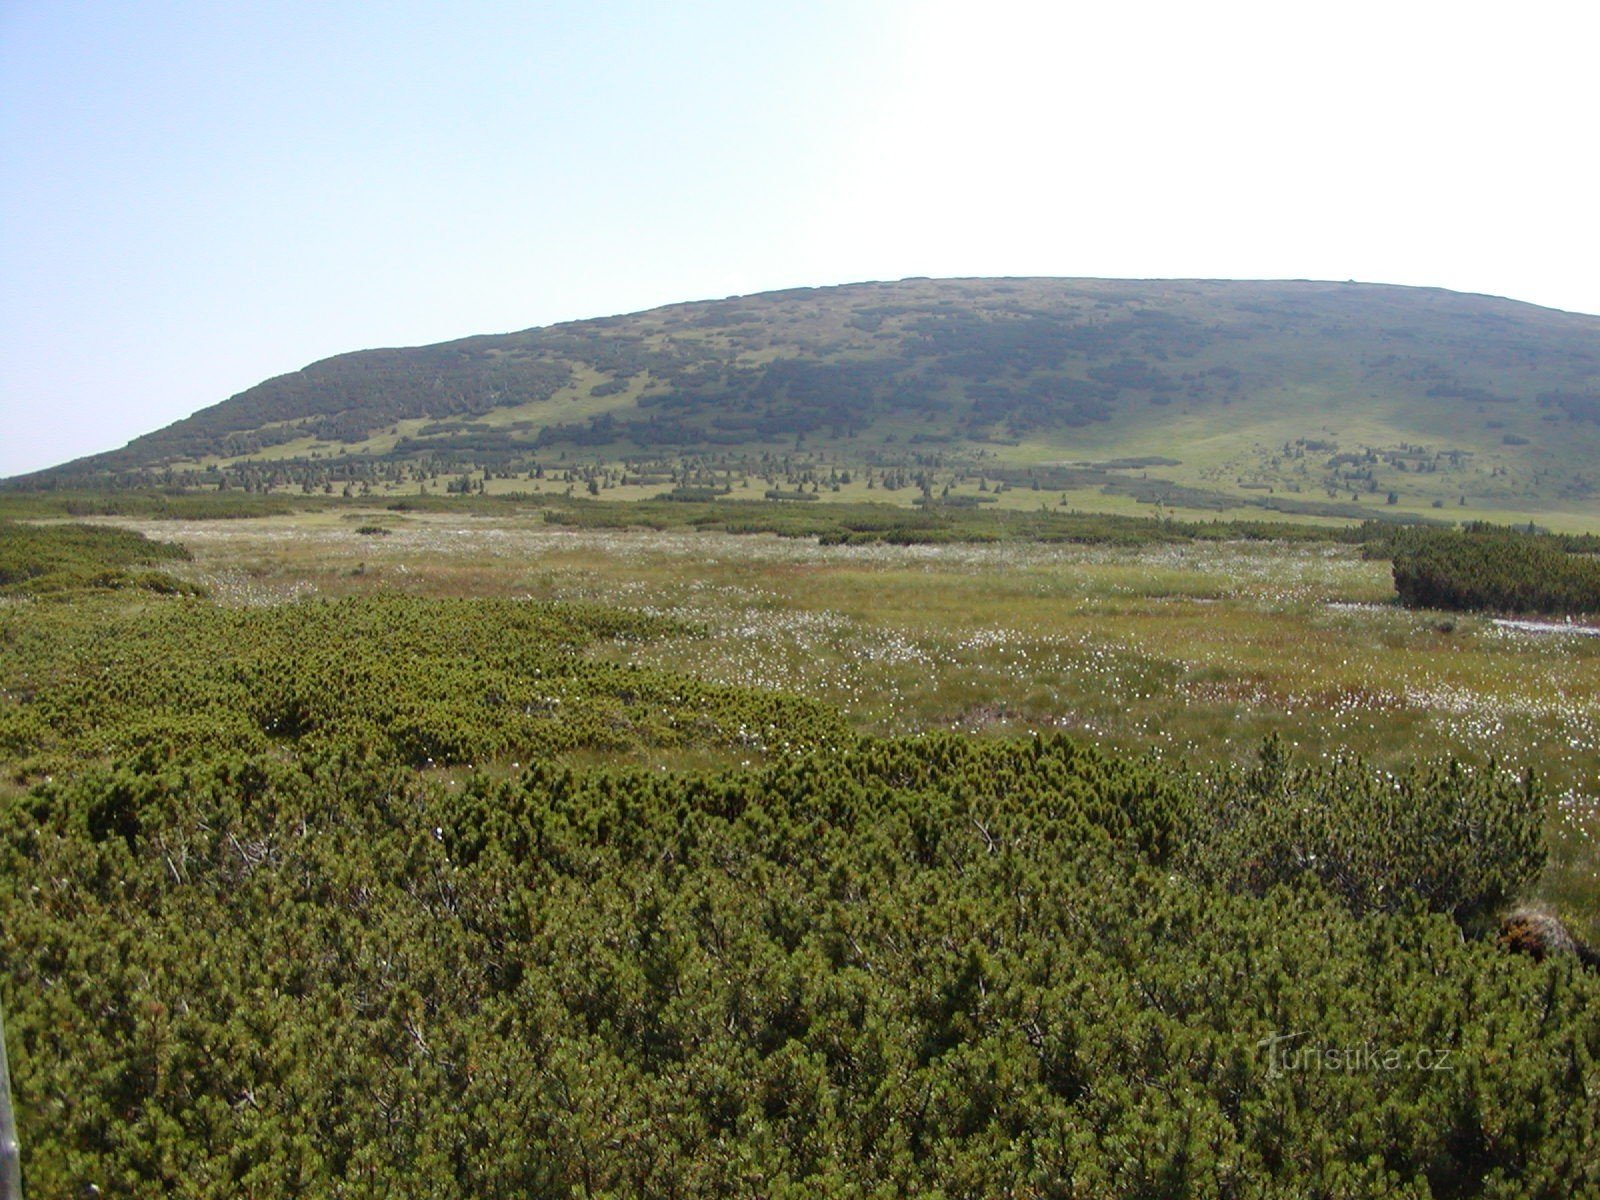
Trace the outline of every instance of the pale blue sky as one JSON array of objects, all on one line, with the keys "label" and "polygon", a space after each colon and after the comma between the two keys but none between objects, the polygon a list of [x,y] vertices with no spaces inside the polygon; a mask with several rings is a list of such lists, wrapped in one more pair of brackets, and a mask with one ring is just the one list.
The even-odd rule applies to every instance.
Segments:
[{"label": "pale blue sky", "polygon": [[103,450],[319,357],[370,346],[416,344],[748,291],[918,275],[1061,275],[1357,278],[1486,292],[1577,311],[1600,312],[1600,245],[1595,237],[1592,52],[1600,22],[1589,3],[1365,2],[1310,6],[1237,0],[1109,4],[884,0],[765,2],[410,3],[0,0],[0,476]]}]

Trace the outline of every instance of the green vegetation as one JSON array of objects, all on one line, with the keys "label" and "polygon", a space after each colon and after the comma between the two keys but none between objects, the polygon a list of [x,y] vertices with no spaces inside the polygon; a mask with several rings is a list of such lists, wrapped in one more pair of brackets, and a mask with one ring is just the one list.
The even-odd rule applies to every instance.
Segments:
[{"label": "green vegetation", "polygon": [[[583,529],[632,529],[721,531],[744,534],[771,533],[786,537],[817,538],[823,545],[920,544],[1009,542],[1138,545],[1234,540],[1341,541],[1380,536],[1378,531],[1256,521],[1181,521],[1101,514],[1042,511],[987,511],[958,506],[934,506],[911,510],[888,504],[834,504],[813,508],[734,501],[719,502],[673,500],[635,503],[551,502],[544,510],[544,519],[550,524]],[[411,508],[410,502],[400,502],[395,508]]]},{"label": "green vegetation", "polygon": [[242,609],[199,604],[101,615],[90,624],[57,623],[50,636],[14,648],[8,685],[29,695],[29,703],[0,708],[0,738],[24,778],[64,770],[77,755],[162,761],[195,753],[263,753],[282,740],[375,753],[413,767],[547,757],[580,749],[620,753],[636,748],[810,746],[843,734],[836,715],[799,699],[718,687],[655,671],[588,660],[583,652],[598,642],[647,640],[678,628],[670,621],[594,607],[485,600],[425,600],[393,594]]},{"label": "green vegetation", "polygon": [[743,297],[425,347],[344,354],[270,380],[127,446],[18,481],[23,486],[236,490],[259,496],[380,496],[507,491],[627,499],[749,494],[800,502],[865,501],[1037,507],[1041,501],[1122,513],[1140,505],[1214,513],[1363,520],[1376,514],[1501,519],[1553,516],[1592,523],[1600,516],[1600,381],[1594,371],[1597,319],[1449,292],[1357,284],[977,279],[866,284]]},{"label": "green vegetation", "polygon": [[1472,611],[1481,610],[1525,614],[1566,615],[1600,614],[1600,538],[1562,538],[1476,525],[1462,531],[1413,532],[1391,538],[1396,590],[1402,602],[1412,606]]},{"label": "green vegetation", "polygon": [[1502,907],[1525,896],[1595,911],[1592,786],[1600,654],[1497,633],[1467,616],[1450,633],[1392,603],[1384,553],[1412,533],[1260,527],[965,509],[667,500],[639,506],[478,498],[223,521],[153,522],[188,552],[107,527],[17,526],[16,547],[65,538],[76,571],[151,552],[204,598],[121,592],[0,600],[0,979],[29,1194],[520,1196],[524,1195],[1571,1196],[1600,1189],[1600,978],[1571,955],[1511,956],[1488,934]]},{"label": "green vegetation", "polygon": [[188,560],[189,554],[183,547],[170,543],[152,541],[134,532],[118,529],[80,525],[41,526],[0,519],[0,595],[40,595],[96,589],[141,588],[159,592],[177,592],[194,590],[166,573],[157,571],[135,571],[128,568],[167,561]]},{"label": "green vegetation", "polygon": [[1530,773],[1519,790],[1494,774],[1477,776],[1456,762],[1394,776],[1376,776],[1357,762],[1341,757],[1325,768],[1295,768],[1280,740],[1271,739],[1250,771],[1234,771],[1209,786],[1195,828],[1183,830],[1184,857],[1198,879],[1260,896],[1309,873],[1357,915],[1425,910],[1441,912],[1468,926],[1482,922],[1502,908],[1535,878],[1545,862],[1541,837],[1542,807]]},{"label": "green vegetation", "polygon": [[254,494],[235,491],[200,492],[148,489],[87,490],[50,488],[41,490],[12,489],[0,492],[0,516],[19,520],[58,517],[117,517],[174,520],[212,520],[282,516],[326,507],[330,502],[320,497]]},{"label": "green vegetation", "polygon": [[[456,793],[341,754],[96,773],[37,791],[6,814],[2,837],[17,1083],[37,1190],[261,1195],[358,1189],[417,1196],[851,1194],[1338,1194],[1567,1196],[1596,1185],[1595,1111],[1583,1092],[1600,1047],[1600,982],[1568,962],[1509,961],[1438,916],[1356,917],[1307,873],[1256,898],[1170,870],[1185,796],[1157,776],[1063,741],[975,744],[948,737],[804,757],[751,774],[703,778],[533,769],[498,783],[480,777]],[[1346,1070],[1337,1058],[1376,1045],[1391,1069]]]}]

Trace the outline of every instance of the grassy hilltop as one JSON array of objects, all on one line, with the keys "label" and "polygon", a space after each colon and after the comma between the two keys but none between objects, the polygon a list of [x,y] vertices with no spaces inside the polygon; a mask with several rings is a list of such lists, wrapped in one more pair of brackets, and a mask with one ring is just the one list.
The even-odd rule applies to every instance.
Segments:
[{"label": "grassy hilltop", "polygon": [[1216,512],[1270,509],[1296,516],[1419,515],[1548,517],[1567,525],[1592,524],[1600,500],[1600,319],[1447,291],[1349,283],[978,279],[873,283],[737,297],[423,347],[347,353],[272,379],[124,447],[26,478],[26,484],[120,484],[413,494],[421,487],[590,493],[629,500],[677,490],[884,499],[1130,510],[1140,504]]}]

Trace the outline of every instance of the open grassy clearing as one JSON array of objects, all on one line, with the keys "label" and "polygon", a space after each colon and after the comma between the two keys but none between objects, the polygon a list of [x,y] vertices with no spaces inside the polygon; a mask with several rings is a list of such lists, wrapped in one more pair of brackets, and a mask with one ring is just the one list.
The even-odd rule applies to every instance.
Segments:
[{"label": "open grassy clearing", "polygon": [[[228,603],[253,604],[390,589],[431,596],[492,596],[601,602],[683,618],[703,632],[635,646],[601,646],[594,653],[687,672],[712,682],[798,693],[836,706],[863,732],[899,734],[939,728],[992,736],[1058,730],[1117,749],[1194,762],[1243,761],[1273,732],[1310,759],[1353,752],[1390,767],[1447,754],[1536,772],[1550,797],[1552,854],[1542,892],[1600,933],[1595,901],[1600,895],[1600,639],[1516,632],[1487,619],[1412,612],[1395,606],[1388,564],[1342,546],[1227,543],[1124,549],[1034,545],[832,546],[763,535],[558,530],[532,517],[328,512],[246,522],[149,522],[138,529],[188,545],[196,561],[175,568]],[[356,532],[376,524],[388,535]]]}]

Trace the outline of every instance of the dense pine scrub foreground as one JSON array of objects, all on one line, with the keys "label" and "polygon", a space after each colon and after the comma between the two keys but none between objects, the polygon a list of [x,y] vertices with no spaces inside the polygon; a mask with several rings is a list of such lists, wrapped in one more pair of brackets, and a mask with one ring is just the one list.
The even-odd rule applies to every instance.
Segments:
[{"label": "dense pine scrub foreground", "polygon": [[[0,977],[30,1195],[457,1196],[1570,1196],[1600,1189],[1600,979],[1570,955],[1508,956],[1489,935],[1493,915],[1539,875],[1545,805],[1531,780],[1450,763],[1390,775],[1349,759],[1304,766],[1270,742],[1250,768],[1197,770],[1116,756],[1066,739],[861,738],[821,703],[607,662],[606,649],[695,631],[663,616],[578,604],[378,596],[251,608],[106,596],[1,609]],[[564,766],[563,758],[701,749],[753,766],[675,771]]]},{"label": "dense pine scrub foreground", "polygon": [[1259,768],[1202,785],[1053,738],[1017,743],[936,737],[858,743],[727,776],[532,768],[504,780],[475,774],[459,792],[384,759],[330,750],[104,766],[36,787],[6,808],[0,834],[8,1019],[31,1183],[38,1194],[364,1194],[490,1196],[594,1194],[1568,1195],[1597,1185],[1595,1086],[1600,985],[1571,959],[1512,959],[1462,927],[1538,871],[1538,799],[1516,782],[1459,768],[1398,780],[1351,765],[1298,771],[1269,750]]},{"label": "dense pine scrub foreground", "polygon": [[[1353,848],[1322,832],[1215,825],[1206,793],[1062,739],[984,743],[944,737],[861,744],[728,776],[535,769],[453,790],[381,761],[325,752],[93,770],[8,805],[0,829],[7,1019],[34,1194],[321,1195],[1299,1195],[1570,1196],[1600,1184],[1595,1105],[1600,982],[1569,959],[1513,959],[1451,920],[1532,877],[1537,810],[1517,785],[1489,776],[1434,777],[1416,791],[1434,853],[1395,863],[1382,843],[1417,829],[1374,830]],[[1303,774],[1290,798],[1330,828],[1385,819],[1405,784],[1348,769]],[[1237,806],[1280,797],[1285,778],[1273,763],[1220,785]],[[1428,879],[1452,879],[1454,890],[1408,894]]]}]

